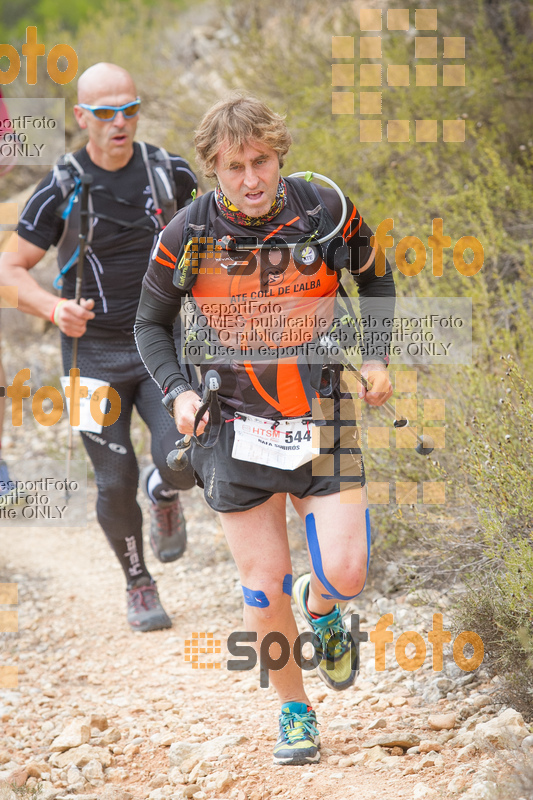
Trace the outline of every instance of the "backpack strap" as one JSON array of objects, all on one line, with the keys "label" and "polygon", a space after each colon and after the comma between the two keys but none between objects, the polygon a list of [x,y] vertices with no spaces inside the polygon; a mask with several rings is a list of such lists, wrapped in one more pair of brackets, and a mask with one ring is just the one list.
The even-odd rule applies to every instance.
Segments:
[{"label": "backpack strap", "polygon": [[[197,238],[208,237],[210,228],[210,214],[211,204],[214,192],[210,191],[202,195],[189,205],[184,225],[184,233],[181,247],[177,257],[176,268],[173,279],[174,285],[188,293],[196,281],[196,274],[192,274],[192,266],[190,254],[191,241],[193,237]],[[298,195],[306,211],[314,226],[312,238],[319,238],[334,229],[335,224],[328,210],[324,204],[315,185],[309,182],[295,178],[285,178],[285,180]]]},{"label": "backpack strap", "polygon": [[211,204],[214,192],[210,191],[196,199],[187,206],[182,244],[177,257],[173,280],[174,285],[186,292],[190,291],[196,280],[198,274],[193,272],[193,266],[190,252],[193,238],[199,239],[209,236],[210,226],[210,216]]},{"label": "backpack strap", "polygon": [[[309,241],[311,245],[314,239],[319,239],[331,233],[337,226],[319,193],[316,185],[310,182],[313,173],[307,173],[305,180],[298,178],[285,178],[298,194],[308,216],[315,226],[315,228]],[[348,247],[339,231],[336,236],[321,245],[323,258],[328,267],[336,271],[340,282],[342,269],[339,265],[342,261],[342,257]]]},{"label": "backpack strap", "polygon": [[159,204],[159,200],[155,186],[154,178],[152,174],[152,168],[149,161],[147,147],[145,142],[139,141],[142,157],[144,162],[149,183],[156,217],[161,228],[163,227],[161,218],[162,210]]},{"label": "backpack strap", "polygon": [[309,181],[298,178],[283,178],[297,194],[304,207],[309,218],[313,222],[315,229],[313,233],[313,238],[320,238],[334,229],[335,224],[317,189],[316,185]]},{"label": "backpack strap", "polygon": [[[77,261],[79,250],[78,242],[79,212],[77,197],[81,190],[81,180],[84,170],[72,153],[67,153],[59,159],[52,171],[64,198],[56,212],[64,222],[63,232],[57,246],[60,271],[53,282],[54,288],[61,289],[63,282],[63,277]],[[144,141],[139,143],[146,171],[154,205],[155,213],[160,229],[163,229],[177,210],[176,190],[170,158],[166,150],[159,148],[150,154]],[[88,245],[92,241],[94,209],[91,195],[89,195],[89,227],[87,241]],[[100,214],[100,219],[109,219],[127,227],[143,227],[136,224],[130,224],[124,221]]]},{"label": "backpack strap", "polygon": [[155,214],[161,230],[167,224],[177,211],[176,189],[172,167],[168,152],[162,148],[150,153],[145,142],[139,141],[142,157],[145,165],[153,201]]},{"label": "backpack strap", "polygon": [[[61,289],[63,284],[63,276],[76,264],[79,252],[78,234],[79,224],[79,206],[77,199],[82,187],[81,180],[84,170],[72,153],[65,153],[54,166],[53,173],[57,183],[61,190],[64,199],[55,212],[64,221],[63,232],[57,244],[59,266],[60,270],[53,282],[54,289]],[[87,243],[91,243],[93,228],[91,221],[94,210],[91,196],[89,193],[89,226],[87,238]],[[71,217],[74,213],[75,224],[71,224]]]},{"label": "backpack strap", "polygon": [[175,181],[175,176],[169,154],[162,146],[148,156],[154,163],[152,171],[162,210],[165,224],[168,224],[177,211],[177,189]]}]

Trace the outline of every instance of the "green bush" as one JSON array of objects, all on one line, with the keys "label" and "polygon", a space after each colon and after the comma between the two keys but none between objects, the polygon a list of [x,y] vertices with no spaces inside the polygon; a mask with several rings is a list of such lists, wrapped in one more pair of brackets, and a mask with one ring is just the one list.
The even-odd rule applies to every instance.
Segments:
[{"label": "green bush", "polygon": [[468,496],[476,511],[479,524],[476,539],[483,562],[479,571],[471,573],[466,594],[459,603],[456,614],[460,624],[476,631],[484,641],[486,667],[505,678],[501,697],[531,718],[533,714],[533,496],[531,490],[531,477],[533,462],[531,428],[533,420],[533,390],[513,361],[505,359],[506,372],[490,387],[481,406],[467,422],[470,434],[465,463],[469,479]]},{"label": "green bush", "polygon": [[[0,12],[0,38],[2,42],[8,42],[12,43],[25,41],[25,31],[27,26],[37,26],[41,33],[60,26],[71,34],[77,32],[103,11],[109,13],[109,0],[70,0],[69,4],[60,0],[4,0]],[[188,0],[167,0],[167,7],[170,6],[174,13],[188,6]],[[129,3],[124,0],[116,0],[120,5],[122,13],[128,13]],[[142,0],[142,4],[146,7],[152,7],[156,5],[155,0]]]}]

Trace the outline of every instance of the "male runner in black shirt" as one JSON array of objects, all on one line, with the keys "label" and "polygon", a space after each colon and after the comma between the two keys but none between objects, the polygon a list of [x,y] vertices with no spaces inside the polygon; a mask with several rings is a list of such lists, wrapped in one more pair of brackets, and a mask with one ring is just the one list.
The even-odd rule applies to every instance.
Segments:
[{"label": "male runner in black shirt", "polygon": [[[148,144],[143,158],[142,145],[134,141],[140,103],[132,78],[123,68],[100,62],[83,73],[78,82],[78,104],[73,108],[79,126],[88,132],[89,143],[74,155],[76,168],[93,176],[90,194],[90,231],[83,272],[81,303],[75,303],[75,268],[63,272],[62,299],[42,288],[29,273],[51,245],[58,245],[60,265],[77,260],[64,251],[65,222],[61,215],[66,206],[60,171],[56,168],[42,180],[20,217],[18,253],[5,253],[0,263],[0,284],[17,285],[20,310],[51,320],[60,328],[65,375],[70,370],[73,337],[79,338],[78,365],[80,376],[108,381],[121,397],[121,413],[117,421],[99,434],[84,431],[81,436],[94,468],[98,490],[97,513],[99,521],[125,573],[128,586],[128,621],[133,629],[143,631],[165,628],[171,625],[143,559],[142,516],[136,497],[139,473],[130,433],[131,415],[134,404],[151,431],[153,464],[141,479],[151,502],[151,545],[161,562],[178,559],[186,547],[185,521],[179,504],[178,490],[190,488],[195,483],[190,469],[180,473],[170,471],[166,465],[166,455],[172,448],[177,432],[161,404],[161,391],[148,374],[138,354],[133,337],[133,324],[145,269],[162,224],[154,202],[147,156],[157,149]],[[178,209],[184,205],[198,184],[187,162],[178,156],[169,156]],[[76,198],[68,224],[73,228],[79,207]]]}]

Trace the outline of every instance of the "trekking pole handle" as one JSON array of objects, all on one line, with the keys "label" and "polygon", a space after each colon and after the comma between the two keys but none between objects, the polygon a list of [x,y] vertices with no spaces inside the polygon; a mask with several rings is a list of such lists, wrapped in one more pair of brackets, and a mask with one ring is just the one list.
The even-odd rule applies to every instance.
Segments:
[{"label": "trekking pole handle", "polygon": [[209,402],[211,394],[218,392],[221,386],[221,379],[219,374],[216,370],[212,369],[206,373],[204,380],[204,391],[202,399],[202,403]]},{"label": "trekking pole handle", "polygon": [[[204,388],[201,406],[196,415],[195,422],[195,430],[199,421],[209,406],[212,400],[220,388],[221,384],[221,378],[216,370],[209,370],[206,374],[204,380]],[[186,450],[191,446],[193,435],[187,434],[180,440],[176,442],[176,449],[171,451],[167,457],[167,464],[169,468],[175,471],[183,471],[188,465],[189,461]]]},{"label": "trekking pole handle", "polygon": [[[396,428],[400,428],[408,426],[408,420],[404,417],[397,417],[394,409],[389,401],[387,401],[380,406],[393,418],[393,426]],[[363,376],[361,372],[354,368],[352,370],[363,387],[367,391],[371,391],[373,387],[371,383]]]}]

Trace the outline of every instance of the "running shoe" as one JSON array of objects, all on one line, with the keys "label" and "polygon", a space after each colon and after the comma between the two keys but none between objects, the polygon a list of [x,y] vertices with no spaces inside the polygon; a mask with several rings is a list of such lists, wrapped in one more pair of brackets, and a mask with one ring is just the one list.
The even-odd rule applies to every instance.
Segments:
[{"label": "running shoe", "polygon": [[153,464],[143,470],[140,477],[141,486],[150,501],[150,544],[153,552],[157,559],[164,563],[172,562],[180,558],[185,552],[187,540],[186,522],[178,495],[172,500],[159,499],[155,503],[153,499],[153,492],[149,491],[149,481],[156,468]]},{"label": "running shoe", "polygon": [[310,580],[310,574],[301,575],[296,581],[293,590],[293,598],[306,622],[320,642],[322,659],[318,666],[319,677],[332,689],[339,691],[349,688],[356,680],[359,669],[358,652],[349,633],[345,628],[339,606],[335,605],[331,613],[316,619],[310,615],[307,605]]},{"label": "running shoe", "polygon": [[127,588],[127,619],[132,630],[142,632],[171,628],[172,623],[162,606],[158,594],[156,584],[148,576],[138,579]]},{"label": "running shoe", "polygon": [[288,702],[282,706],[279,721],[279,736],[274,749],[274,763],[288,765],[301,765],[309,763],[317,763],[320,759],[320,736],[318,731],[316,714],[306,703],[298,702]]}]

